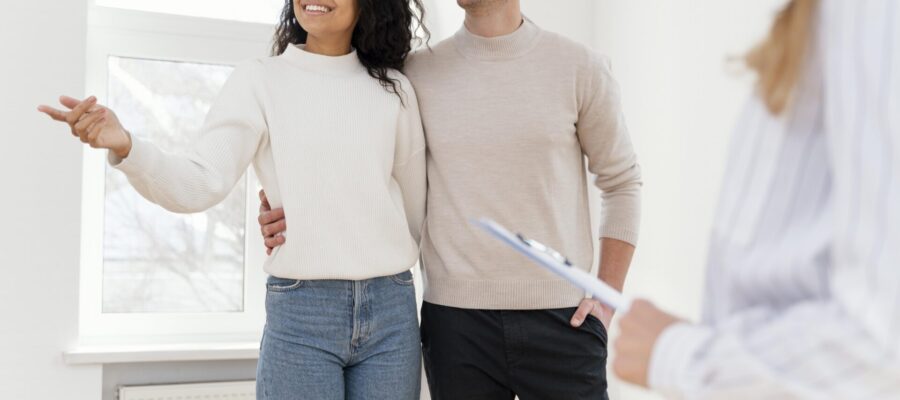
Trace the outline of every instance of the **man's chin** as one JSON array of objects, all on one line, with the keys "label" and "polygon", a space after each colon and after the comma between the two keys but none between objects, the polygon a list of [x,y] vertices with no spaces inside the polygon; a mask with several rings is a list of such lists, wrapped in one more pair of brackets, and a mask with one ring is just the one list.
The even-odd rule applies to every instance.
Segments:
[{"label": "man's chin", "polygon": [[475,9],[482,8],[488,6],[500,4],[507,2],[509,0],[457,0],[457,4],[462,8],[467,10],[471,9]]}]

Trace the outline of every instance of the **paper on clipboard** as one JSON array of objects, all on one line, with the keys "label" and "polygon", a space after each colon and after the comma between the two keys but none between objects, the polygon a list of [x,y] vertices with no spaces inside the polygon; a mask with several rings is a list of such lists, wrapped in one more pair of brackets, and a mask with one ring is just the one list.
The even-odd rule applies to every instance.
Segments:
[{"label": "paper on clipboard", "polygon": [[493,236],[530,258],[534,262],[567,280],[572,284],[591,294],[594,298],[621,313],[626,314],[631,304],[631,299],[590,274],[574,266],[559,253],[539,243],[525,238],[510,231],[501,225],[490,219],[480,219],[472,222],[485,230]]}]

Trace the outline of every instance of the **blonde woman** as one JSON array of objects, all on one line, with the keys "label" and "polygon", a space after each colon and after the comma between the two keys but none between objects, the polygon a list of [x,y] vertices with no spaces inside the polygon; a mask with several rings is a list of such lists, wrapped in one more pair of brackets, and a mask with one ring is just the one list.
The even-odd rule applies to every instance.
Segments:
[{"label": "blonde woman", "polygon": [[622,378],[677,398],[770,399],[799,398],[872,399],[900,398],[900,175],[900,2],[893,0],[793,0],[778,17],[767,40],[750,53],[746,63],[758,73],[758,94],[750,101],[736,131],[712,237],[703,322],[696,324],[684,322],[640,300],[622,320],[613,369]]}]

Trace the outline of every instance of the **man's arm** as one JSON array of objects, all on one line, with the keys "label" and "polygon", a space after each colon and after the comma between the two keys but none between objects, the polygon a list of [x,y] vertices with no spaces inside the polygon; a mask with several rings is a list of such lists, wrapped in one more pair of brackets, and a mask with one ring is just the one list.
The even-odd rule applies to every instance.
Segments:
[{"label": "man's arm", "polygon": [[265,194],[264,190],[260,190],[259,195],[261,201],[260,210],[260,214],[258,218],[268,255],[271,255],[273,249],[285,243],[285,238],[283,234],[286,230],[286,221],[283,208],[272,209]]},{"label": "man's arm", "polygon": [[[608,61],[595,55],[591,55],[578,95],[579,112],[576,130],[583,154],[588,158],[588,170],[597,176],[595,184],[602,192],[602,210],[600,230],[601,242],[601,258],[599,268],[599,278],[617,290],[622,290],[635,248],[640,220],[641,174],[622,112],[618,86],[612,76]],[[613,313],[595,299],[584,299],[570,321],[573,326],[580,326],[589,314],[594,315],[608,327]]]},{"label": "man's arm", "polygon": [[633,256],[635,250],[635,246],[620,240],[609,238],[601,238],[601,257],[598,276],[601,280],[608,284],[620,292],[623,290],[624,284]]}]

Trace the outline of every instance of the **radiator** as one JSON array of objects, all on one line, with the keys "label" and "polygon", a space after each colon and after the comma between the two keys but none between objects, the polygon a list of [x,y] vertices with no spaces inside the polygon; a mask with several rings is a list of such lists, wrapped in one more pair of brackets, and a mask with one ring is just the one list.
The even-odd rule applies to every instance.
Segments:
[{"label": "radiator", "polygon": [[123,386],[118,388],[118,400],[255,400],[255,381],[230,381],[228,382],[221,382],[167,385]]}]

